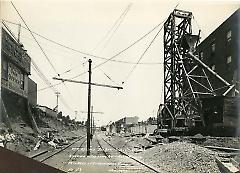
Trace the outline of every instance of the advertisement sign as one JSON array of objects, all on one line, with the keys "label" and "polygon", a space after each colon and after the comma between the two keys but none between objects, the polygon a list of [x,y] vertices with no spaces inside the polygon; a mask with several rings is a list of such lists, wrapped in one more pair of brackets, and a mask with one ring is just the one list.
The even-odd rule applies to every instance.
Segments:
[{"label": "advertisement sign", "polygon": [[31,60],[29,56],[23,48],[3,29],[2,30],[2,49],[3,51],[8,57],[10,59],[15,63],[17,64],[24,69],[26,73],[30,74],[30,68]]},{"label": "advertisement sign", "polygon": [[9,85],[14,88],[22,89],[23,91],[24,87],[24,81],[23,74],[16,66],[11,63],[9,63],[8,68],[8,77]]},{"label": "advertisement sign", "polygon": [[24,97],[27,97],[27,92],[28,91],[24,90],[24,75],[21,70],[17,68],[14,64],[10,63],[8,63],[8,80],[2,80],[2,87],[6,88],[11,91],[16,93]]}]

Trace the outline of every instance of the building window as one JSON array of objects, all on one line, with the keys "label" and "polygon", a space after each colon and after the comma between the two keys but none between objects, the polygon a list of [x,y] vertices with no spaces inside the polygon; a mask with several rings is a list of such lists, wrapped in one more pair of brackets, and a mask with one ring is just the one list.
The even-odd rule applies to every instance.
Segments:
[{"label": "building window", "polygon": [[216,66],[213,64],[212,66],[211,64],[211,68],[214,72],[216,70]]},{"label": "building window", "polygon": [[8,80],[8,62],[5,60],[3,60],[2,63],[2,78],[6,80]]},{"label": "building window", "polygon": [[232,62],[232,58],[233,57],[229,56],[225,59],[227,60],[227,64],[230,64]]},{"label": "building window", "polygon": [[230,42],[231,41],[232,33],[230,29],[229,32],[228,30],[226,37],[227,35],[227,41]]}]

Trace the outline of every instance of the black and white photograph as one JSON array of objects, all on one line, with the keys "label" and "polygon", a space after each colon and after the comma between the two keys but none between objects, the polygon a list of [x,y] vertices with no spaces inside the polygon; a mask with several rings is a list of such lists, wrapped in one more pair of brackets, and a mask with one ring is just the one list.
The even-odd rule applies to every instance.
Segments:
[{"label": "black and white photograph", "polygon": [[0,18],[1,22],[0,39],[1,56],[0,65],[1,84],[0,105],[0,173],[240,173],[240,0],[68,0],[33,0],[0,0]]}]

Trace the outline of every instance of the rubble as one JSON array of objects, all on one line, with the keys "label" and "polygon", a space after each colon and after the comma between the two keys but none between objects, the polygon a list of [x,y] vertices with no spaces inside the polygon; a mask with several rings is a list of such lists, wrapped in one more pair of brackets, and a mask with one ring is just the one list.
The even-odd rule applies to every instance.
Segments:
[{"label": "rubble", "polygon": [[215,157],[216,153],[210,150],[204,148],[197,145],[184,142],[173,142],[173,143],[162,145],[155,146],[155,147],[142,152],[143,153],[136,154],[141,157],[142,157],[143,161],[151,165],[159,168],[164,172],[178,173],[182,173],[191,172],[191,173],[208,172],[210,173],[219,172],[217,164],[215,162]]},{"label": "rubble", "polygon": [[[18,118],[11,120],[11,128],[3,126],[1,126],[0,133],[0,146],[4,147],[18,153],[28,156],[35,152],[45,150],[52,150],[63,147],[65,145],[69,144],[69,141],[76,139],[78,135],[81,135],[81,130],[77,130],[62,122],[57,119],[49,118],[51,117],[41,116],[41,122],[38,128],[40,133],[36,133],[29,125],[25,123],[22,119]],[[78,134],[72,132],[74,130]]]},{"label": "rubble", "polygon": [[57,144],[52,141],[49,141],[48,144],[53,147],[56,148],[57,148]]},{"label": "rubble", "polygon": [[41,140],[37,142],[37,143],[33,149],[35,151],[39,149],[41,142]]}]

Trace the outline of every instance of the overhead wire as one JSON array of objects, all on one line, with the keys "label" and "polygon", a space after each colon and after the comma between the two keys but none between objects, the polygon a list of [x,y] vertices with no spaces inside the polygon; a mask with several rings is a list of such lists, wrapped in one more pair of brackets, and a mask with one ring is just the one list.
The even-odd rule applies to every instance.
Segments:
[{"label": "overhead wire", "polygon": [[[27,28],[30,33],[37,44],[45,57],[49,63],[50,65],[56,73],[59,77],[60,76],[47,55],[40,44],[39,43],[32,32],[28,26],[26,22],[23,18],[20,13],[16,7],[11,0],[11,3],[17,13],[23,22],[24,24]],[[48,80],[46,77],[40,70],[37,66],[36,63],[33,63],[33,64],[39,75],[48,86],[49,87],[53,87],[53,86]],[[63,99],[60,100],[66,103],[64,99],[63,98],[64,97],[60,97]],[[69,91],[65,83],[63,83],[68,91],[69,93]],[[52,89],[56,92],[57,90],[54,88]]]},{"label": "overhead wire", "polygon": [[[137,62],[137,65],[136,63],[128,74],[125,80],[125,81],[122,82],[123,85],[130,76],[133,72],[137,66],[138,64],[144,56],[155,40],[159,34],[161,30],[162,30],[164,25],[162,25],[162,26],[154,37],[150,43],[141,55]],[[164,22],[165,21],[161,22],[164,23]]]},{"label": "overhead wire", "polygon": [[111,40],[118,29],[122,23],[124,21],[125,17],[129,11],[132,5],[132,3],[130,3],[124,12],[121,18],[121,19],[113,31],[110,36],[105,43],[102,50],[101,49],[101,53],[107,46]]},{"label": "overhead wire", "polygon": [[[52,89],[54,93],[58,92],[56,88],[54,86],[53,88],[51,83],[43,73],[34,61],[33,59],[32,62],[31,60],[33,66],[32,66],[35,71],[36,71],[38,75],[43,81],[46,85]],[[68,105],[62,95],[60,98],[59,96],[59,98],[64,105],[70,110],[73,111],[73,109]],[[31,92],[29,93],[33,93],[35,92]]]},{"label": "overhead wire", "polygon": [[[38,41],[37,40],[32,32],[28,26],[26,22],[23,18],[18,10],[15,6],[11,0],[11,3],[15,10],[16,11],[23,22],[32,36],[42,52],[47,60],[58,76],[60,76],[56,69],[53,65],[49,58]],[[69,90],[66,84],[64,83],[63,83],[65,87],[71,96],[72,96],[72,95]]]},{"label": "overhead wire", "polygon": [[23,22],[24,24],[27,28],[30,33],[37,44],[45,57],[49,63],[50,65],[56,73],[57,73],[57,72],[56,68],[55,68],[47,55],[40,44],[39,43],[32,32],[31,31],[27,24],[21,15],[18,10],[15,6],[11,0],[11,3],[15,10],[16,11]]},{"label": "overhead wire", "polygon": [[94,48],[93,51],[95,51],[109,35],[115,27],[119,22],[120,20],[128,9],[133,4],[131,3],[130,3],[123,12],[114,23],[111,28],[110,28],[102,38],[97,44]]},{"label": "overhead wire", "polygon": [[[115,21],[113,26],[108,30],[106,35],[98,42],[97,47],[102,44],[103,44],[105,39],[108,39],[105,42],[105,43],[102,49],[101,48],[101,53],[104,50],[112,38],[123,21],[130,8],[132,5],[132,3],[130,3],[125,9],[117,20]],[[108,79],[113,83],[118,86],[121,86],[117,83],[108,75],[100,68],[99,69],[104,75]],[[96,46],[93,50],[93,51],[96,50]]]},{"label": "overhead wire", "polygon": [[[164,20],[155,26],[150,30],[142,36],[133,42],[128,46],[114,55],[108,59],[101,63],[100,63],[92,68],[92,70],[94,70],[99,67],[103,65],[112,60],[126,51],[135,45],[146,37],[159,27],[166,19],[164,19]],[[87,73],[89,71],[84,71],[84,72],[72,77],[72,78],[69,79],[74,79],[83,75]],[[51,86],[50,87],[55,86],[61,85],[63,83],[61,82],[54,84]],[[38,89],[38,91],[42,91],[48,89],[49,87],[45,87],[45,88]],[[164,64],[162,63],[157,63],[160,64]],[[139,62],[138,64],[140,64]]]},{"label": "overhead wire", "polygon": [[60,72],[60,76],[67,73],[72,72],[70,71],[74,70],[81,65],[84,66],[88,61],[88,60],[82,63],[80,63],[77,65],[72,67],[65,71],[61,73]]},{"label": "overhead wire", "polygon": [[[157,28],[161,25],[163,24],[163,22],[167,19],[165,19],[157,25],[148,32],[138,39],[124,49],[120,51],[110,58],[105,61],[101,63],[100,63],[92,68],[92,70],[94,70],[99,67],[105,64],[111,60],[115,58],[129,49],[135,45],[151,33]],[[71,79],[74,79],[87,73],[89,71],[86,71],[82,73],[72,77]]]},{"label": "overhead wire", "polygon": [[121,86],[116,82],[108,75],[100,68],[99,67],[100,72],[101,70],[103,74],[112,82],[118,86]]},{"label": "overhead wire", "polygon": [[[109,58],[107,58],[95,55],[75,49],[70,47],[57,42],[48,38],[37,33],[32,31],[32,33],[48,41],[61,47],[63,47],[74,52],[78,53],[82,55],[89,56],[95,58],[104,60],[108,60]],[[119,60],[110,59],[112,60],[109,60],[110,61],[118,63],[131,64],[136,64],[135,62]],[[140,63],[138,64],[147,65],[158,65],[162,63],[158,62],[146,62],[144,63]],[[2,20],[8,23],[14,24],[15,25],[19,25],[19,24],[12,22],[11,22],[7,20]],[[21,25],[21,27],[27,30],[27,28]],[[85,57],[84,57],[82,58],[87,58]]]}]

